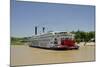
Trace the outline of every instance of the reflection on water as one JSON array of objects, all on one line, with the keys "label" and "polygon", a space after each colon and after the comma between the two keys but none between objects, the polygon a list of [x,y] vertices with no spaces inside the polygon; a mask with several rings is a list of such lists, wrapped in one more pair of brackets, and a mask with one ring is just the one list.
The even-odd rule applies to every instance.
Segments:
[{"label": "reflection on water", "polygon": [[11,66],[14,65],[28,65],[37,64],[41,64],[56,63],[70,62],[74,62],[87,61],[94,61],[95,59],[95,47],[93,46],[81,46],[79,50],[64,50],[60,51],[59,49],[59,51],[55,50],[49,50],[36,48],[32,48],[27,46],[21,46],[15,45],[17,46],[12,45],[14,46],[11,46]]}]

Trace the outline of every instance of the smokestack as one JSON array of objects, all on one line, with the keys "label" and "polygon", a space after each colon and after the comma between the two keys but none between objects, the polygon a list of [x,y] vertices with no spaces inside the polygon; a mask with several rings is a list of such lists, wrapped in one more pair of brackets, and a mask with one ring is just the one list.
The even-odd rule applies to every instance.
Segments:
[{"label": "smokestack", "polygon": [[35,26],[35,35],[37,35],[37,26]]},{"label": "smokestack", "polygon": [[45,27],[43,27],[43,34],[45,31]]}]

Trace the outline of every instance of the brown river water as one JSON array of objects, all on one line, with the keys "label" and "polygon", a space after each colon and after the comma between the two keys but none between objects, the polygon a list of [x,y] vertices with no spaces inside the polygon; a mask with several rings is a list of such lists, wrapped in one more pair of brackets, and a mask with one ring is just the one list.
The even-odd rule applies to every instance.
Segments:
[{"label": "brown river water", "polygon": [[43,49],[31,47],[29,47],[25,45],[21,46],[17,45],[11,45],[11,56],[10,54],[11,58],[11,66],[22,65],[30,65],[45,64],[59,63],[63,63],[76,62],[91,61],[95,61],[95,46],[82,46],[77,50],[53,50]]}]

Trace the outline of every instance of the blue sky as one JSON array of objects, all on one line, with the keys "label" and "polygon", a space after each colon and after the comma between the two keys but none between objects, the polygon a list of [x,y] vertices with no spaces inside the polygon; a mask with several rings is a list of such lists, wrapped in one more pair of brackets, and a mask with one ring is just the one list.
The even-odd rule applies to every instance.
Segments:
[{"label": "blue sky", "polygon": [[62,4],[54,4],[46,3],[30,2],[22,2],[16,1],[18,2],[11,0],[11,36],[19,37],[23,37],[30,36],[34,35],[34,27],[37,26],[38,26],[38,34],[41,33],[42,29],[42,27],[46,27],[46,32],[49,31],[69,31],[67,32],[73,31],[77,31],[78,29],[84,31],[94,31],[95,19],[95,7],[93,6],[89,6],[85,5],[85,6],[80,5],[76,5]]}]

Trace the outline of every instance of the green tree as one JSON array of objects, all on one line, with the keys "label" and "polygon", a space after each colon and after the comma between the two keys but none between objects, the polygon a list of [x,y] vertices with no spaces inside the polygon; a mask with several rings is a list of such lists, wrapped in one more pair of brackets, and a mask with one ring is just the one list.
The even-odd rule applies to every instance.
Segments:
[{"label": "green tree", "polygon": [[87,42],[88,42],[93,38],[95,38],[95,32],[91,31],[93,32],[89,32],[79,31],[79,30],[75,32],[72,31],[75,35],[76,42],[78,43],[82,42],[86,42],[84,44],[85,46]]}]

